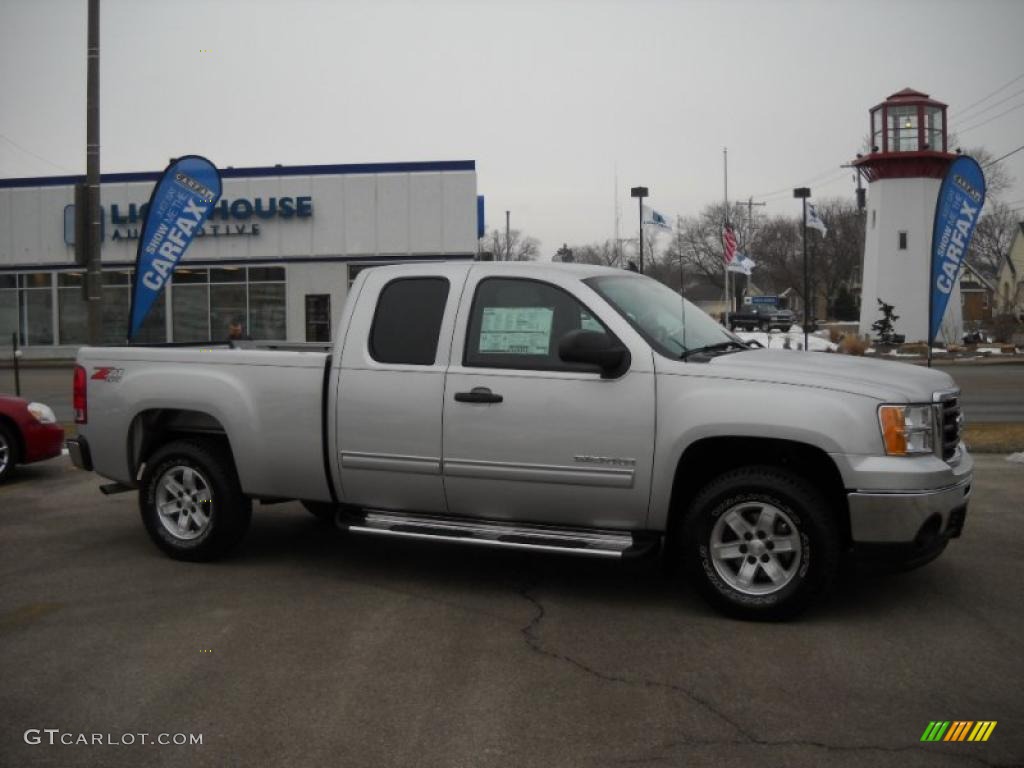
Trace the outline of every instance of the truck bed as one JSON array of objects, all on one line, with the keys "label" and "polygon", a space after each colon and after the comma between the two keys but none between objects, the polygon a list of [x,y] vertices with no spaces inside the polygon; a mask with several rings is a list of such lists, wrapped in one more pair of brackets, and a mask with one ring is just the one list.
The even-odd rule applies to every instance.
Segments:
[{"label": "truck bed", "polygon": [[[218,427],[231,436],[230,441],[243,491],[248,495],[330,500],[323,459],[323,391],[329,355],[323,351],[304,351],[243,342],[233,345],[82,347],[78,360],[87,370],[89,421],[78,429],[92,447],[98,473],[126,484],[134,484],[135,474],[132,458],[140,448],[131,437],[140,420],[153,417],[199,419],[216,431]],[[91,429],[91,424],[102,424],[102,429]]]}]

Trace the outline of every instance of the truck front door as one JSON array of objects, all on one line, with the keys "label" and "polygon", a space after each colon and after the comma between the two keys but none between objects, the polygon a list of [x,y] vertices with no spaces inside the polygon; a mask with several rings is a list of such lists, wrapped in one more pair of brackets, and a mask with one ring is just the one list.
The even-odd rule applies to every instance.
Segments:
[{"label": "truck front door", "polygon": [[599,370],[561,361],[557,352],[560,339],[574,329],[629,332],[619,317],[600,318],[564,287],[527,277],[475,277],[471,270],[458,322],[444,396],[444,482],[449,512],[456,515],[552,524],[641,529],[646,518],[653,456],[655,402],[653,364],[650,348],[630,339],[631,367],[616,379],[602,379]]}]

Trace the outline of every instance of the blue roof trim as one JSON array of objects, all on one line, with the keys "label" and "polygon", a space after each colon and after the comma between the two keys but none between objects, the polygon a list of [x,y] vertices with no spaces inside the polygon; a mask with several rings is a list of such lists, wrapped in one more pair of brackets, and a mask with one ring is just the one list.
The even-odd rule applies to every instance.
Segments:
[{"label": "blue roof trim", "polygon": [[[250,178],[284,176],[337,175],[430,172],[453,171],[475,171],[475,160],[457,161],[396,162],[386,163],[328,164],[297,166],[263,166],[247,168],[219,168],[222,178]],[[85,179],[84,174],[59,176],[0,179],[0,188],[55,186],[73,185]],[[163,171],[101,174],[101,183],[158,181]]]}]

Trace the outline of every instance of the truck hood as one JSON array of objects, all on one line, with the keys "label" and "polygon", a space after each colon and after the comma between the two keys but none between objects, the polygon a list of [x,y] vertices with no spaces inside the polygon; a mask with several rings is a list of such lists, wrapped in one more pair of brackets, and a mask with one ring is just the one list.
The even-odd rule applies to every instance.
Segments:
[{"label": "truck hood", "polygon": [[709,376],[827,389],[865,396],[888,402],[931,402],[933,392],[955,388],[955,381],[947,373],[912,364],[884,361],[840,354],[783,350],[760,349],[727,354],[713,358],[705,365]]}]

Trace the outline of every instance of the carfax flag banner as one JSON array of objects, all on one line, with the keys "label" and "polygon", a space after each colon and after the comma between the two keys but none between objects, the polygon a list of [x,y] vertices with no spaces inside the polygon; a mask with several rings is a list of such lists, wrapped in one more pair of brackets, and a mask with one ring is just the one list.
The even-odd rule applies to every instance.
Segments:
[{"label": "carfax flag banner", "polygon": [[128,341],[132,340],[138,332],[151,308],[193,239],[200,230],[222,193],[220,173],[210,161],[200,156],[190,155],[178,159],[169,165],[156,185],[149,201],[146,219],[139,242],[134,277]]},{"label": "carfax flag banner", "polygon": [[941,185],[937,199],[932,241],[931,266],[929,344],[935,339],[945,314],[950,296],[958,278],[968,251],[972,236],[985,200],[986,187],[983,171],[973,158],[961,155],[949,167]]}]

